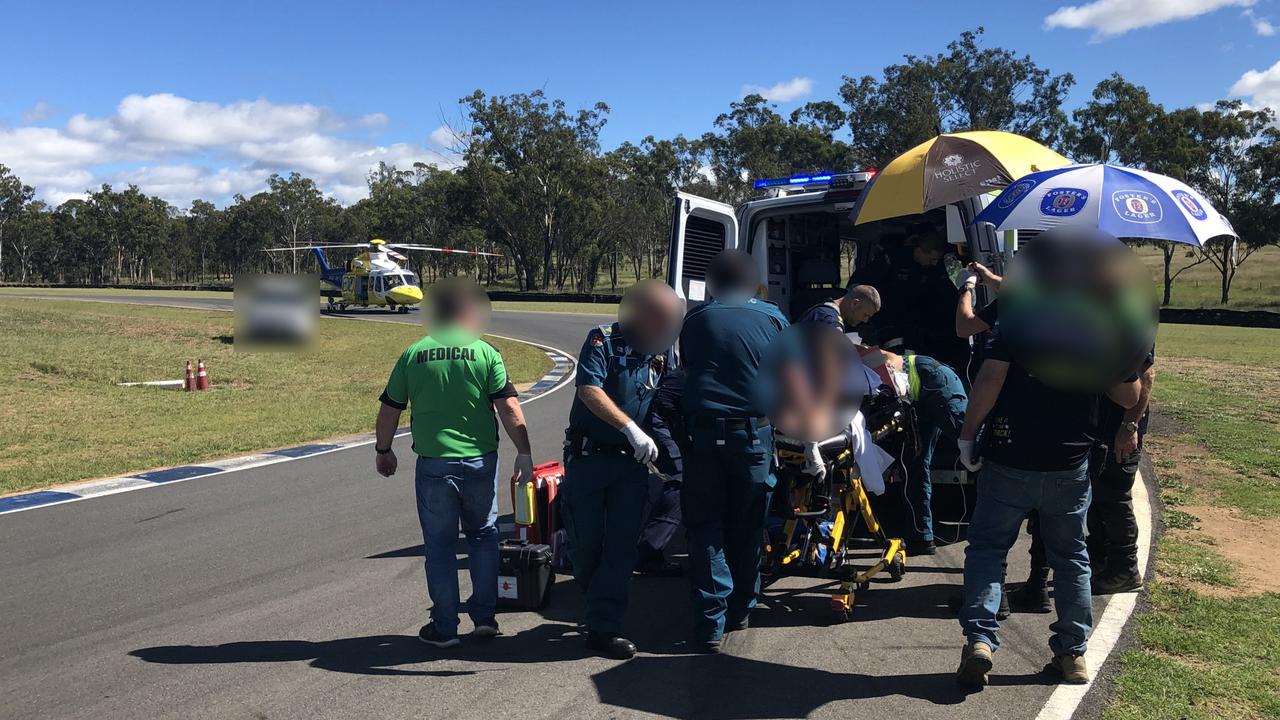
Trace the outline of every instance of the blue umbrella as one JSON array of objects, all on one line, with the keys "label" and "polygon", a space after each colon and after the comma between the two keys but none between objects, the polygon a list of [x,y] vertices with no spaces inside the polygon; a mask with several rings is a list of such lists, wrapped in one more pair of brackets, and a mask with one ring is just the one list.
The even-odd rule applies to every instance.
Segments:
[{"label": "blue umbrella", "polygon": [[1225,236],[1238,237],[1231,225],[1199,192],[1179,181],[1163,175],[1135,169],[1103,164],[1089,164],[1031,173],[1010,184],[977,216],[976,221],[994,224],[997,229],[1049,230],[1054,228],[1074,226],[1096,228],[1117,237],[1173,241],[1199,246],[1213,238]]}]

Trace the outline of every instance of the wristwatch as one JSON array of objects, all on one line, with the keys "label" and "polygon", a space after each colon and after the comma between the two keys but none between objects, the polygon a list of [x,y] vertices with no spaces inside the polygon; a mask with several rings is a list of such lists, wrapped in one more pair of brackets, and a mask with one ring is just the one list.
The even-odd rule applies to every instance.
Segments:
[{"label": "wristwatch", "polygon": [[375,452],[380,455],[390,453],[392,450],[391,446],[384,449],[377,448],[375,445]]},{"label": "wristwatch", "polygon": [[1139,427],[1137,422],[1133,421],[1124,421],[1121,427],[1131,433],[1136,433]]}]

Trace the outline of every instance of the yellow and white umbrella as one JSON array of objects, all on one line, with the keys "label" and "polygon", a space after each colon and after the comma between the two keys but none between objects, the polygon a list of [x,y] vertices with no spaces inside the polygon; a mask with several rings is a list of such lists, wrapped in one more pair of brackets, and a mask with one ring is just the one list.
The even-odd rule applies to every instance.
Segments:
[{"label": "yellow and white umbrella", "polygon": [[1059,168],[1072,164],[1067,158],[1037,142],[1016,134],[999,131],[969,131],[940,135],[916,146],[897,157],[878,173],[874,181],[863,195],[856,210],[855,224],[863,224],[889,218],[916,215],[947,204],[1004,188],[1028,173]]}]

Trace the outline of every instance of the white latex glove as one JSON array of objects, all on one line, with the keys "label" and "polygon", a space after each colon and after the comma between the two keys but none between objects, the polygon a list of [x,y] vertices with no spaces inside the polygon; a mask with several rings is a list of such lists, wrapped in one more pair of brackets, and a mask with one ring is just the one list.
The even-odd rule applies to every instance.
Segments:
[{"label": "white latex glove", "polygon": [[974,440],[958,440],[957,443],[960,454],[960,461],[969,471],[974,472],[978,471],[982,467],[983,463],[981,458],[977,456],[975,444]]},{"label": "white latex glove", "polygon": [[534,472],[534,463],[530,454],[517,454],[515,460],[513,478],[518,481],[525,482],[532,480]]},{"label": "white latex glove", "polygon": [[634,457],[637,462],[646,465],[654,461],[658,456],[658,448],[654,440],[642,431],[633,420],[621,429],[634,450]]},{"label": "white latex glove", "polygon": [[817,443],[806,443],[804,451],[804,464],[802,470],[804,473],[815,477],[820,480],[825,478],[827,472],[824,460],[822,458]]},{"label": "white latex glove", "polygon": [[978,274],[972,270],[964,269],[957,275],[956,282],[959,287],[971,290],[975,288],[978,282]]}]

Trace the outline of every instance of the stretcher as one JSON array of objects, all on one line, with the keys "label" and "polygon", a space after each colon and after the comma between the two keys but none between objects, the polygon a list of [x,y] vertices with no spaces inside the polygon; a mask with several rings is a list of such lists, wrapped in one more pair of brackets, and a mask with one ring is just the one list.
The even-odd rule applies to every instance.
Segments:
[{"label": "stretcher", "polygon": [[[827,473],[822,479],[804,473],[804,443],[775,432],[778,472],[777,495],[767,533],[762,571],[770,581],[786,575],[806,575],[837,579],[838,584],[829,597],[834,622],[850,620],[857,593],[868,590],[872,578],[885,572],[895,583],[905,574],[907,558],[902,539],[888,537],[875,516],[852,451],[853,436],[847,431],[818,445]],[[866,547],[868,542],[878,550],[876,562],[868,568],[861,569],[853,563],[852,546]],[[860,520],[865,529],[866,535],[854,534]]]}]

